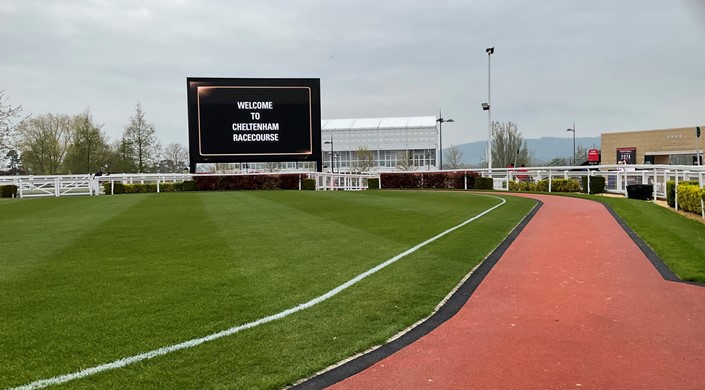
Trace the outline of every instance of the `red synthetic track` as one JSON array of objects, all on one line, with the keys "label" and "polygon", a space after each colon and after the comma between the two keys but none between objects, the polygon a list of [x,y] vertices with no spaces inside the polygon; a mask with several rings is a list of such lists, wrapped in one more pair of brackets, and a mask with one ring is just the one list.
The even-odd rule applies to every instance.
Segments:
[{"label": "red synthetic track", "polygon": [[665,281],[605,208],[600,203],[580,199],[532,195],[544,202],[543,206],[505,253],[458,314],[424,337],[366,370],[335,385],[334,389],[602,389],[705,389],[705,287]]}]

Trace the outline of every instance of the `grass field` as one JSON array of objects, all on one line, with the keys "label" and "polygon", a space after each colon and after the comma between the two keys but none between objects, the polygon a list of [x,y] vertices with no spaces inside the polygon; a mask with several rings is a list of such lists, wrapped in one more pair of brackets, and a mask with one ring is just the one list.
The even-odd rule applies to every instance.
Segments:
[{"label": "grass field", "polygon": [[[76,371],[206,335],[272,315],[315,298],[392,257],[500,203],[496,198],[457,192],[404,192],[386,191],[340,192],[255,191],[251,192],[174,193],[0,201],[0,389]],[[384,340],[429,314],[444,296],[507,235],[535,204],[529,199],[507,197],[508,202],[489,214],[433,242],[326,301],[282,319],[194,347],[57,386],[71,388],[280,388]]]}]

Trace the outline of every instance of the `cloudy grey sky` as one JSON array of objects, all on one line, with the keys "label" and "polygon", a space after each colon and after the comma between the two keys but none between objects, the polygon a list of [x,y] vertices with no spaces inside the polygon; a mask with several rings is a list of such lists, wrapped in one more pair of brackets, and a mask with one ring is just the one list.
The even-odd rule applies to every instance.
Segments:
[{"label": "cloudy grey sky", "polygon": [[323,119],[434,115],[442,108],[444,116],[457,122],[443,126],[443,146],[487,139],[487,116],[479,105],[487,99],[488,62],[485,47],[497,47],[492,59],[493,120],[516,122],[526,138],[546,136],[571,137],[564,130],[576,122],[577,136],[597,136],[603,132],[705,125],[705,0],[543,0],[416,0],[387,2],[376,0],[261,0],[257,1],[125,0],[0,0],[0,90],[5,90],[12,105],[23,105],[25,113],[39,114],[50,113],[78,114],[88,106],[111,139],[118,139],[139,101],[163,143],[177,142],[187,145],[186,77],[320,77]]}]

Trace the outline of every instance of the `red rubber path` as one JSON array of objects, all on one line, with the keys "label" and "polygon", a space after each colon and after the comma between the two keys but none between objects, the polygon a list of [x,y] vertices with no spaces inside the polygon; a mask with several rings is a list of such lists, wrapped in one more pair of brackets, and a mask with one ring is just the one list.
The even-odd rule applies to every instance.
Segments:
[{"label": "red rubber path", "polygon": [[665,281],[601,203],[586,200],[549,196],[531,195],[545,203],[501,258],[458,314],[421,339],[360,373],[334,385],[334,389],[688,389],[705,389],[705,287]]}]

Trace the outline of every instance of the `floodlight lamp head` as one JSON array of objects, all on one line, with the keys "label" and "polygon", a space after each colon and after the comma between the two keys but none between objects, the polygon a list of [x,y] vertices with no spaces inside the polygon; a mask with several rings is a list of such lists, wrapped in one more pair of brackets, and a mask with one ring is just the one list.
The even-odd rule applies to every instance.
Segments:
[{"label": "floodlight lamp head", "polygon": [[492,48],[487,48],[486,51],[488,54],[489,55],[490,55],[494,53],[494,47],[490,47]]},{"label": "floodlight lamp head", "polygon": [[569,128],[565,130],[568,131],[572,132],[575,131],[571,128]]},{"label": "floodlight lamp head", "polygon": [[447,119],[449,120],[445,120],[445,122],[454,122],[454,120],[452,119]]},{"label": "floodlight lamp head", "polygon": [[490,105],[487,103],[482,103],[482,108],[485,112],[486,111],[490,109]]}]

